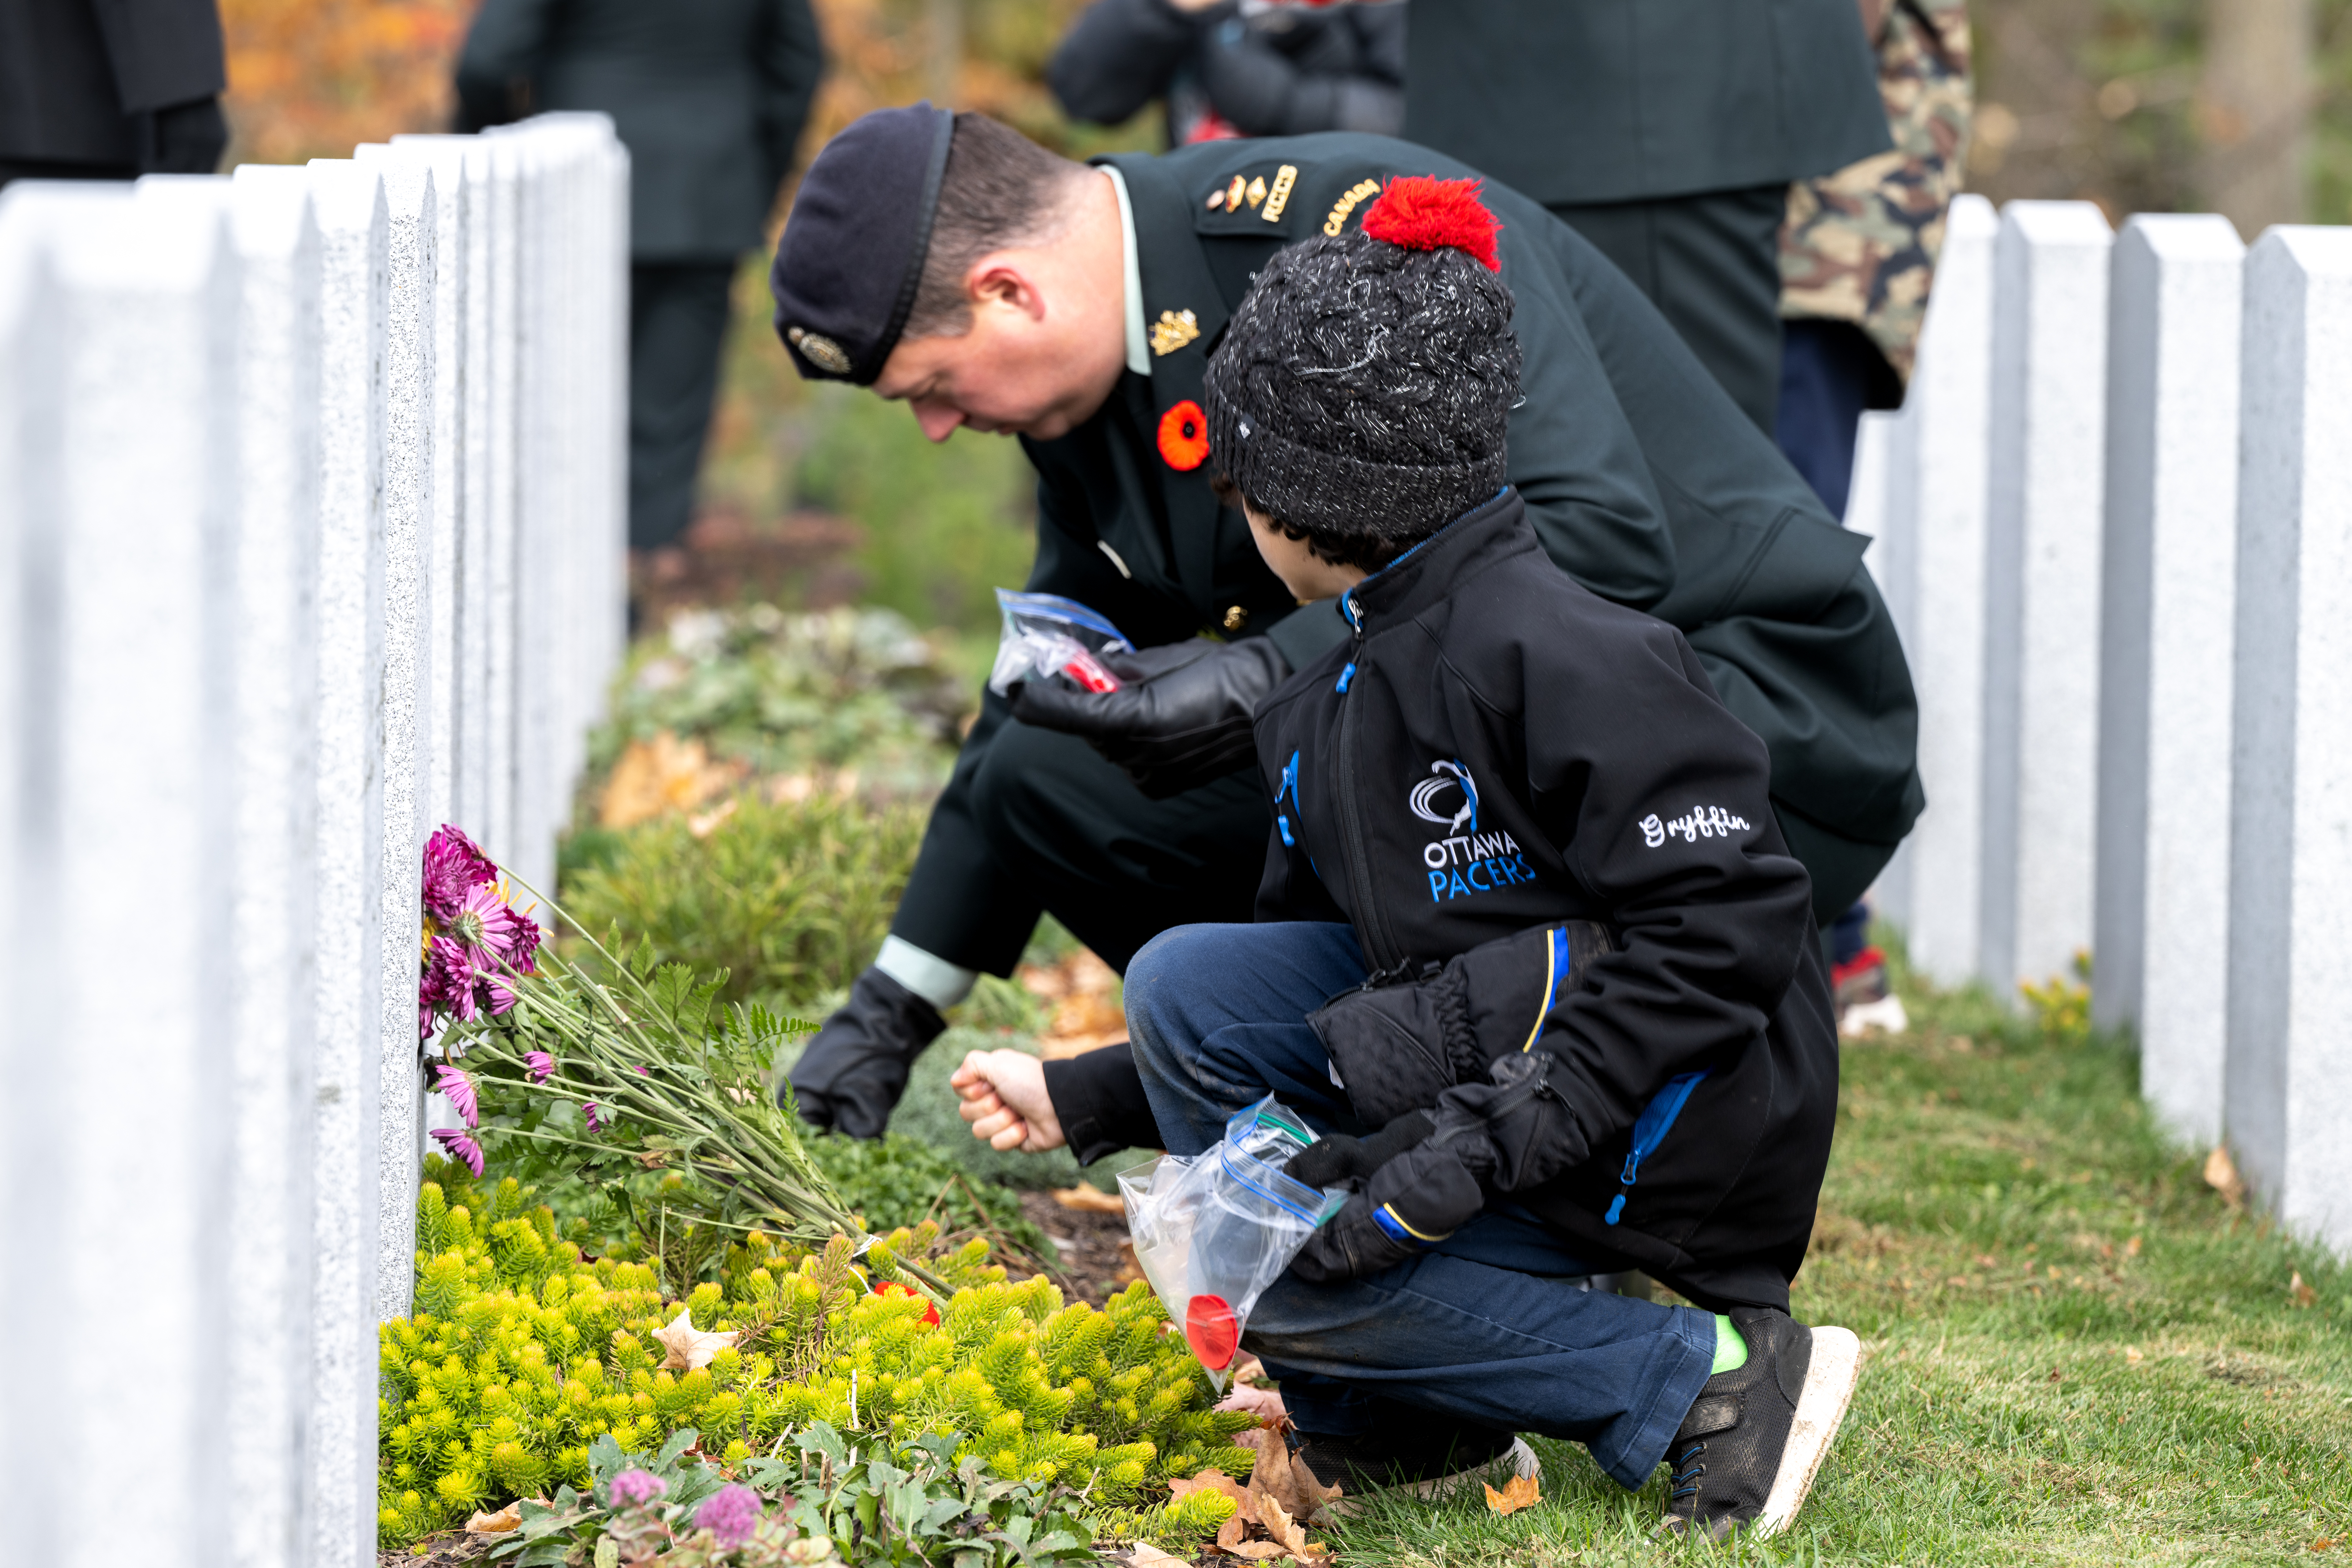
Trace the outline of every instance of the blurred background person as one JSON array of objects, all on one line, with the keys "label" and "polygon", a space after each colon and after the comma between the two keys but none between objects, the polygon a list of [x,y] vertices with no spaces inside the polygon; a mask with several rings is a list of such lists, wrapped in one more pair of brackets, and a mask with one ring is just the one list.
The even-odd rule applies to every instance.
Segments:
[{"label": "blurred background person", "polygon": [[1454,156],[1544,204],[1612,259],[1652,300],[1738,404],[1768,436],[1775,430],[1781,359],[1780,240],[1790,184],[1884,153],[1890,144],[1874,62],[1855,0],[1440,0],[1413,6],[1406,55],[1404,138]]},{"label": "blurred background person", "polygon": [[212,0],[0,0],[0,186],[18,178],[128,180],[148,173],[211,174],[220,163],[229,134],[218,100],[226,85],[223,30]]},{"label": "blurred background person", "polygon": [[820,34],[807,0],[487,0],[477,16],[456,68],[459,130],[469,132],[535,112],[588,109],[610,114],[632,156],[629,531],[633,560],[657,577],[685,569],[678,542],[689,522],[729,319],[730,284],[742,254],[764,247],[766,222],[793,158],[824,63]]},{"label": "blurred background person", "polygon": [[[1845,515],[1861,413],[1900,406],[1911,374],[1950,202],[1962,187],[1972,108],[1969,25],[1965,0],[1860,0],[1864,23],[1874,43],[1893,149],[1823,177],[1792,184],[1780,244],[1783,352],[1776,435],[1780,448],[1835,516]],[[1867,942],[1868,904],[1859,901],[1834,922],[1829,939],[1839,1007],[1878,1001],[1887,993],[1884,956]]]},{"label": "blurred background person", "polygon": [[1971,112],[1970,38],[1966,0],[1860,0],[1878,59],[1879,83],[1894,147],[1824,177],[1792,184],[1780,244],[1783,347],[1777,435],[1780,447],[1835,516],[1845,512],[1860,414],[1899,406],[1910,375],[1950,202],[1962,187]]},{"label": "blurred background person", "polygon": [[1108,125],[1123,123],[1156,99],[1164,102],[1170,147],[1219,138],[1298,134],[1336,129],[1396,135],[1403,123],[1406,6],[1402,0],[1314,5],[1263,0],[1096,0],[1066,36],[1047,67],[1047,82],[1063,110],[1075,120]]}]

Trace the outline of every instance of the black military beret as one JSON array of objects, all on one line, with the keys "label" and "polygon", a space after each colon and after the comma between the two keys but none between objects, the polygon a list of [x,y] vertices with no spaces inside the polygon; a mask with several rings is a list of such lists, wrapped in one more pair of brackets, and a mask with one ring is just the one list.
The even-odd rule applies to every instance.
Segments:
[{"label": "black military beret", "polygon": [[953,129],[953,114],[926,103],[868,112],[827,142],[803,179],[771,268],[775,328],[803,378],[845,380],[866,386],[877,379],[908,320],[919,284]]}]

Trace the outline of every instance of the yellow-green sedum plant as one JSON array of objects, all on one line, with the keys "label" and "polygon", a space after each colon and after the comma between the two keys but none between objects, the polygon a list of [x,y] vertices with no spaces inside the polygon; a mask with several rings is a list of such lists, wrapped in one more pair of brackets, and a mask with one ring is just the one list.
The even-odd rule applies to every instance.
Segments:
[{"label": "yellow-green sedum plant", "polygon": [[[814,1424],[898,1442],[942,1433],[1001,1479],[1062,1482],[1106,1506],[1144,1501],[1147,1487],[1212,1466],[1245,1476],[1253,1455],[1230,1442],[1253,1418],[1209,1410],[1213,1393],[1155,1299],[1139,1284],[1101,1310],[1064,1301],[1044,1278],[1009,1284],[978,1240],[940,1256],[935,1226],[893,1232],[856,1260],[845,1237],[812,1250],[756,1231],[729,1250],[718,1280],[698,1284],[684,1300],[666,1300],[652,1267],[607,1258],[587,1263],[513,1179],[453,1205],[436,1181],[421,1188],[415,1315],[381,1329],[380,1544],[402,1545],[508,1501],[589,1485],[589,1446],[607,1434],[625,1451],[652,1451],[671,1433],[693,1427],[706,1459],[738,1468]],[[950,1287],[943,1312],[906,1285],[908,1261]],[[670,1353],[681,1307],[699,1335],[733,1335]]]}]

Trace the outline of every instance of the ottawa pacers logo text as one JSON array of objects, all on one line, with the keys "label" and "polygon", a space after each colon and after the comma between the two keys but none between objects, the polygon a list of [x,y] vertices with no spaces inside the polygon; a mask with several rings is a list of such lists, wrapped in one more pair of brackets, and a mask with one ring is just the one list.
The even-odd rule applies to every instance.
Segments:
[{"label": "ottawa pacers logo text", "polygon": [[1419,818],[1448,827],[1448,836],[1425,843],[1423,853],[1433,903],[1537,880],[1514,839],[1506,831],[1482,831],[1479,821],[1479,802],[1475,785],[1466,766],[1458,761],[1438,761],[1431,764],[1431,776],[1414,784],[1409,796],[1410,810]]}]

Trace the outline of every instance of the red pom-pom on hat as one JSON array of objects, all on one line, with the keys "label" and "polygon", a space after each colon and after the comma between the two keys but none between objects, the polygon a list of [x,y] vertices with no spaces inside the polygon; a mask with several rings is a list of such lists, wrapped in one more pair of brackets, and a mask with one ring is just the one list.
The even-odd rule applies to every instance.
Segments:
[{"label": "red pom-pom on hat", "polygon": [[1408,175],[1394,177],[1365,213],[1360,228],[1370,237],[1407,248],[1432,250],[1450,247],[1465,250],[1492,271],[1500,271],[1496,238],[1503,226],[1479,199],[1481,181],[1470,178],[1454,180]]}]

